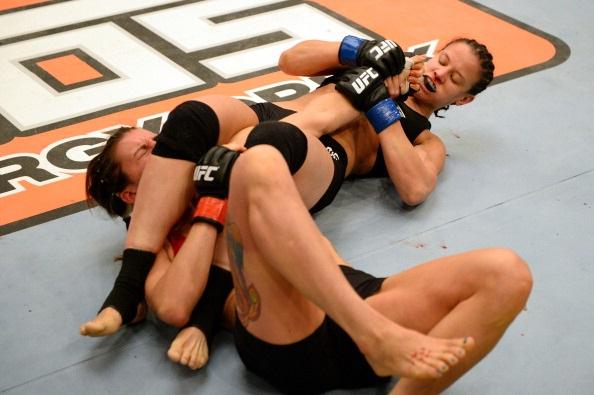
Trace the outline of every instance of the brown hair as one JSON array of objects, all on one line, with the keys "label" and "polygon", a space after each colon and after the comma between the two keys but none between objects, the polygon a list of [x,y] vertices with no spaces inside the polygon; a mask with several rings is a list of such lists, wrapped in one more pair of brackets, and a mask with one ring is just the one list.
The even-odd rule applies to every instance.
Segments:
[{"label": "brown hair", "polygon": [[102,152],[91,160],[87,168],[85,188],[87,198],[89,202],[94,201],[106,210],[111,217],[117,216],[124,217],[128,209],[128,205],[116,195],[123,190],[129,182],[128,177],[122,172],[120,163],[115,160],[115,149],[125,134],[136,128],[133,127],[121,127],[108,139]]}]

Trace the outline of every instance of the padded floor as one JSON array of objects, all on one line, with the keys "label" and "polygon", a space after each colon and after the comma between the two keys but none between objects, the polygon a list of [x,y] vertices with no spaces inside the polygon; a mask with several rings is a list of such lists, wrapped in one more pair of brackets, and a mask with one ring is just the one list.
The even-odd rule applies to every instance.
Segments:
[{"label": "padded floor", "polygon": [[[594,2],[484,0],[480,3],[559,39],[571,49],[571,56],[561,64],[493,85],[466,109],[451,109],[444,120],[432,118],[433,130],[443,138],[448,150],[448,159],[436,190],[425,203],[414,209],[402,209],[386,180],[347,181],[335,202],[315,219],[345,259],[355,266],[377,275],[386,275],[441,256],[487,246],[503,246],[515,249],[530,265],[535,284],[526,310],[519,315],[495,350],[474,369],[447,390],[446,394],[506,395],[511,394],[593,394],[594,376],[592,367],[594,316],[594,128],[590,122],[594,92],[593,26]],[[93,316],[111,285],[119,267],[112,260],[123,249],[124,227],[95,210],[86,210],[7,233],[0,237],[2,260],[0,326],[0,392],[8,394],[188,394],[267,394],[275,391],[244,368],[235,351],[231,337],[227,332],[218,337],[209,365],[196,373],[168,362],[165,352],[175,332],[152,319],[107,338],[94,339],[78,336],[78,325]],[[336,391],[332,393],[383,394],[388,388],[372,388],[356,391]]]}]

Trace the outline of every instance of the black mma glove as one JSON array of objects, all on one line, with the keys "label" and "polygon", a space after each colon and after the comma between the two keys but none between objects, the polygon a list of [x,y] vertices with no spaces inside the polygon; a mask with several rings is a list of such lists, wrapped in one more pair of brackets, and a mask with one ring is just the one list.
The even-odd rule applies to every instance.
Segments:
[{"label": "black mma glove", "polygon": [[207,196],[216,197],[224,200],[228,194],[229,180],[232,167],[239,154],[238,152],[229,149],[223,146],[214,146],[206,152],[198,162],[194,174],[194,181],[197,192],[199,196]]},{"label": "black mma glove", "polygon": [[205,153],[198,162],[194,174],[194,183],[199,199],[192,222],[206,222],[216,227],[219,232],[223,229],[225,223],[227,206],[226,201],[228,193],[230,173],[234,163],[239,155],[239,153],[222,146],[215,146]]},{"label": "black mma glove", "polygon": [[348,35],[344,37],[339,48],[339,60],[341,64],[349,66],[369,66],[378,71],[383,78],[400,74],[404,67],[405,63],[405,56],[403,51],[396,43],[391,40],[384,40],[380,41],[374,40],[367,40],[357,37]]},{"label": "black mma glove", "polygon": [[346,97],[357,110],[365,112],[368,119],[373,126],[377,133],[379,133],[392,124],[399,121],[403,114],[396,104],[389,96],[383,80],[379,73],[371,67],[359,67],[347,71],[342,74],[336,83],[336,90]]}]

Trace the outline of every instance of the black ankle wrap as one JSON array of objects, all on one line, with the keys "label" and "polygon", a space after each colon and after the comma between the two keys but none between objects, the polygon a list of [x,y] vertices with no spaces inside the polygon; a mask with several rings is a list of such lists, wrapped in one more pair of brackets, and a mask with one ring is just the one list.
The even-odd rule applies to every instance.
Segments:
[{"label": "black ankle wrap", "polygon": [[136,316],[138,304],[144,300],[144,284],[150,270],[154,262],[156,255],[151,252],[133,249],[126,249],[123,254],[122,266],[116,279],[112,290],[101,307],[100,311],[108,307],[112,307],[120,313],[124,324],[130,323]]},{"label": "black ankle wrap", "polygon": [[232,277],[229,271],[216,266],[212,265],[210,269],[207,285],[198,303],[194,308],[187,326],[194,326],[200,329],[204,334],[210,347],[215,334],[220,327],[221,320],[226,300],[233,287]]}]

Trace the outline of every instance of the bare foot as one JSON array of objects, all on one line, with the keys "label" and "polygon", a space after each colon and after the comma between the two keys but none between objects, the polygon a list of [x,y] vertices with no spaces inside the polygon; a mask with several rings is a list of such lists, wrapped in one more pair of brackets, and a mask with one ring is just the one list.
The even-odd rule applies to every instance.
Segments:
[{"label": "bare foot", "polygon": [[209,355],[208,347],[206,339],[202,331],[196,327],[191,326],[183,329],[180,331],[172,343],[167,353],[169,358],[174,362],[186,366],[191,369],[194,370],[201,368],[207,363]]},{"label": "bare foot", "polygon": [[94,319],[85,323],[80,326],[80,334],[84,336],[98,337],[99,336],[108,336],[118,331],[122,325],[122,318],[119,312],[111,307],[107,307],[100,312]]},{"label": "bare foot", "polygon": [[383,376],[394,375],[416,379],[438,379],[453,366],[457,364],[475,344],[474,339],[470,337],[453,339],[440,339],[427,336],[415,331],[404,328],[393,323],[391,327],[387,328],[379,338],[377,343],[368,342],[360,348],[377,375]]},{"label": "bare foot", "polygon": [[[81,325],[79,329],[81,335],[93,337],[108,336],[117,332],[122,327],[122,316],[118,311],[111,307],[107,307],[100,312],[95,318]],[[140,303],[138,307],[136,316],[132,322],[135,323],[143,320],[146,316],[147,311],[145,303]]]}]

